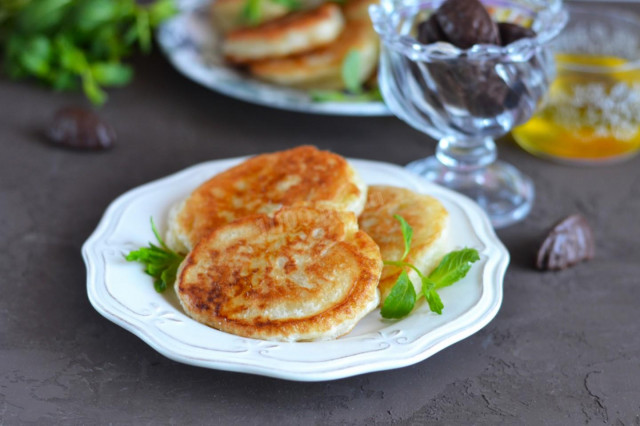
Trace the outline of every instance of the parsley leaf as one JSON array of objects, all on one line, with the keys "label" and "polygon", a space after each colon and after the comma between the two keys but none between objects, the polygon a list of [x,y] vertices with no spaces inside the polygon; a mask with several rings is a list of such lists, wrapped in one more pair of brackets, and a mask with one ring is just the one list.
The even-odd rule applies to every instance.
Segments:
[{"label": "parsley leaf", "polygon": [[[384,265],[402,267],[403,270],[382,305],[381,314],[384,318],[401,318],[409,314],[420,296],[424,296],[429,306],[430,310],[441,315],[444,305],[436,290],[449,286],[465,277],[470,269],[472,264],[480,259],[476,249],[466,248],[448,253],[427,277],[416,266],[403,261],[409,253],[413,232],[412,227],[399,215],[393,216],[400,223],[405,247],[402,259],[398,261],[384,261]],[[421,279],[422,288],[421,295],[416,295],[415,291],[405,268],[412,268]],[[410,291],[407,287],[411,287]]]},{"label": "parsley leaf", "polygon": [[145,272],[154,278],[154,287],[157,292],[161,293],[174,284],[179,266],[185,257],[168,248],[160,236],[151,217],[151,223],[152,230],[160,246],[149,243],[149,247],[143,247],[135,251],[131,251],[125,258],[128,261],[135,261],[145,265]]},{"label": "parsley leaf", "polygon": [[403,270],[391,291],[382,304],[381,315],[385,318],[401,318],[409,314],[413,308],[415,304],[417,296],[414,287],[409,278],[407,272]]}]

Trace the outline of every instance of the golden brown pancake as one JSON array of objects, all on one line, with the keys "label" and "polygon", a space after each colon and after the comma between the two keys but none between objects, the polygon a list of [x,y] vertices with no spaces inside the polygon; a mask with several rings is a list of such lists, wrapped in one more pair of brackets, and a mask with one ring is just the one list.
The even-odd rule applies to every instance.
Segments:
[{"label": "golden brown pancake", "polygon": [[249,216],[218,228],[198,243],[180,266],[175,286],[175,290],[184,309],[194,319],[217,329],[242,336],[276,341],[323,340],[336,338],[350,331],[357,322],[379,304],[377,285],[383,267],[378,247],[368,235],[358,229],[354,213],[301,207],[284,207],[272,216],[266,214]]},{"label": "golden brown pancake", "polygon": [[[210,9],[212,19],[216,28],[222,32],[227,33],[235,29],[250,26],[243,15],[243,11],[247,4],[247,0],[213,0]],[[286,5],[273,1],[258,1],[258,6],[260,11],[256,25],[281,17],[289,13],[289,9]]]},{"label": "golden brown pancake", "polygon": [[223,52],[226,58],[231,62],[239,64],[262,59],[282,57],[312,50],[328,44],[335,41],[344,28],[344,18],[340,7],[333,3],[326,3],[315,9],[294,13],[258,26],[238,29],[227,34],[223,46]]},{"label": "golden brown pancake", "polygon": [[342,66],[345,59],[351,51],[359,51],[359,79],[361,83],[367,81],[377,68],[379,45],[379,38],[372,27],[367,10],[369,5],[376,2],[370,0],[353,0],[344,5],[344,12],[347,19],[345,28],[338,38],[332,43],[320,49],[284,58],[271,58],[253,62],[249,64],[249,72],[263,80],[276,84],[296,87],[306,89],[343,89]]},{"label": "golden brown pancake", "polygon": [[261,79],[271,83],[302,88],[327,89],[344,89],[344,83],[342,76],[342,64],[349,53],[354,50],[360,52],[359,82],[365,82],[376,68],[378,57],[378,38],[368,22],[359,21],[348,23],[345,29],[335,42],[325,47],[311,52],[285,58],[269,59],[249,63],[249,72]]},{"label": "golden brown pancake", "polygon": [[[413,229],[413,238],[409,254],[405,261],[414,265],[426,275],[434,269],[449,249],[448,232],[449,214],[438,200],[427,195],[416,193],[407,189],[389,186],[370,186],[366,206],[359,219],[360,228],[369,235],[379,246],[383,260],[395,261],[400,260],[404,251],[404,241],[399,223],[393,216],[397,214],[403,217]],[[390,266],[385,266],[383,270],[379,285],[382,301],[386,298],[401,272],[400,267]],[[414,270],[406,269],[417,293],[421,291],[421,282]]]},{"label": "golden brown pancake", "polygon": [[215,176],[196,189],[185,201],[174,207],[170,214],[166,242],[172,249],[184,253],[188,252],[200,239],[216,228],[239,218],[258,213],[272,213],[284,206],[321,203],[322,207],[353,212],[358,215],[362,210],[366,199],[366,186],[355,171],[344,158],[336,154],[309,146],[302,146],[289,150],[255,156],[234,167]]}]

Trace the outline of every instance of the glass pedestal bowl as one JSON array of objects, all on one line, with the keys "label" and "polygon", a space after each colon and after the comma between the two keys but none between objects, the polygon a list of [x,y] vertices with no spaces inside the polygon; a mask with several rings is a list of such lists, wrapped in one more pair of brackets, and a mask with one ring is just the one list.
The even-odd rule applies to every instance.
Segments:
[{"label": "glass pedestal bowl", "polygon": [[566,14],[559,0],[482,1],[496,20],[513,22],[531,26],[538,33],[535,38],[521,39],[507,46],[476,45],[464,51],[448,43],[421,44],[414,37],[416,26],[438,8],[442,1],[430,0],[382,0],[380,5],[371,6],[370,13],[375,29],[382,41],[379,75],[380,88],[386,103],[394,114],[412,126],[439,141],[435,155],[409,164],[408,169],[432,181],[460,192],[474,199],[488,214],[494,227],[504,227],[524,218],[532,206],[534,191],[532,181],[510,165],[497,160],[495,139],[530,118],[548,88],[554,72],[553,61],[544,45],[558,34],[566,22]]}]

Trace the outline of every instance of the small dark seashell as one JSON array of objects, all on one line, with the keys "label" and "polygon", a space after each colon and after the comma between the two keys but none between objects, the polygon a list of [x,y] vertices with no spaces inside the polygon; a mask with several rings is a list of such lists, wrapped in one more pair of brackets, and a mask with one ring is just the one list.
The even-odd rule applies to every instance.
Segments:
[{"label": "small dark seashell", "polygon": [[582,261],[592,259],[595,254],[595,242],[592,231],[586,219],[582,215],[574,214],[557,223],[545,239],[537,253],[536,268],[543,270],[561,270],[573,266]]},{"label": "small dark seashell", "polygon": [[46,134],[50,142],[55,145],[78,149],[102,150],[107,149],[112,147],[116,139],[116,133],[112,127],[94,112],[88,109],[77,107],[66,107],[57,111],[47,129]]}]

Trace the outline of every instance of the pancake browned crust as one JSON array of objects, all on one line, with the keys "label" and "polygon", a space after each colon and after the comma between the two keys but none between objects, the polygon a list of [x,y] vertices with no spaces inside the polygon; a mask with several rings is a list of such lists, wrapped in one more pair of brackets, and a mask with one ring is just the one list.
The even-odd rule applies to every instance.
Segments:
[{"label": "pancake browned crust", "polygon": [[315,9],[294,13],[258,26],[238,29],[227,34],[223,46],[223,51],[227,60],[236,63],[243,63],[254,60],[287,56],[315,49],[335,41],[344,28],[344,18],[340,7],[333,3],[326,3]]},{"label": "pancake browned crust", "polygon": [[[360,228],[372,237],[379,246],[383,260],[391,261],[400,260],[404,250],[404,243],[399,223],[393,216],[397,214],[403,217],[413,229],[413,237],[410,251],[405,261],[414,265],[424,273],[427,274],[436,267],[449,248],[448,232],[449,216],[447,211],[438,200],[427,195],[416,193],[407,189],[389,186],[370,186],[366,206],[359,219]],[[401,272],[400,267],[390,266],[384,266],[379,286],[382,301],[386,298]],[[421,282],[414,270],[406,269],[417,293],[421,291]]]},{"label": "pancake browned crust", "polygon": [[217,229],[200,241],[186,258],[179,269],[175,289],[184,310],[194,319],[217,329],[242,336],[268,340],[287,341],[334,339],[350,331],[357,322],[379,304],[377,285],[383,267],[378,247],[368,235],[358,229],[354,213],[299,207],[284,207],[273,215],[255,215],[243,218]]},{"label": "pancake browned crust", "polygon": [[332,43],[319,49],[283,58],[270,58],[250,63],[249,68],[250,73],[268,82],[283,85],[301,88],[326,89],[343,89],[342,67],[346,57],[351,52],[356,50],[359,54],[359,79],[361,83],[365,82],[374,72],[377,66],[379,49],[379,37],[375,32],[368,16],[367,7],[375,2],[371,0],[352,0],[344,6],[344,13],[347,19],[345,28],[337,39]]},{"label": "pancake browned crust", "polygon": [[[247,4],[247,0],[212,0],[210,8],[210,14],[214,23],[216,28],[224,33],[231,31],[238,28],[249,26],[248,22],[243,15],[243,11]],[[286,5],[273,1],[261,1],[257,3],[259,8],[258,21],[254,24],[260,24],[283,16],[289,13],[289,9]]]},{"label": "pancake browned crust", "polygon": [[213,229],[242,217],[258,213],[271,213],[283,206],[320,203],[323,208],[351,211],[357,215],[362,211],[366,198],[366,186],[355,171],[343,157],[327,151],[323,151],[311,146],[303,146],[288,150],[255,156],[232,168],[215,176],[195,190],[184,202],[174,207],[170,214],[166,242],[172,249],[184,253],[188,252],[199,240]]}]

